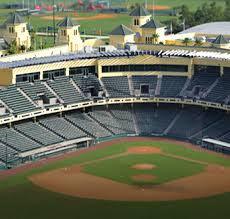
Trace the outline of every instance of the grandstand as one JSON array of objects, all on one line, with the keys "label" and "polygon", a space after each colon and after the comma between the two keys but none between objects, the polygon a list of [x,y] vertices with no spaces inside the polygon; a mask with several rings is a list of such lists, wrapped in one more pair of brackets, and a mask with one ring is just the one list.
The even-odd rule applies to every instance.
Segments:
[{"label": "grandstand", "polygon": [[[139,51],[133,52],[120,50],[115,53],[79,54],[73,54],[66,57],[52,57],[45,62],[42,58],[0,64],[3,74],[9,75],[14,74],[14,79],[0,89],[0,161],[7,163],[19,163],[59,151],[89,146],[95,142],[117,136],[134,135],[163,136],[181,139],[202,145],[203,138],[209,138],[228,143],[230,142],[229,114],[230,106],[230,67],[227,54],[223,58],[201,54],[170,51],[162,53],[161,51]],[[225,153],[229,153],[228,149]]]}]

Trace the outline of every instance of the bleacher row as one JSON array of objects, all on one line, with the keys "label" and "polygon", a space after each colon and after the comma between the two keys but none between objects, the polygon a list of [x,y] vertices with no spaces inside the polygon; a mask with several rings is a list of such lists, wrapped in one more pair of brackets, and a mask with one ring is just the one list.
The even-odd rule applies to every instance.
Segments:
[{"label": "bleacher row", "polygon": [[[62,117],[55,115],[38,118],[36,122],[28,121],[22,121],[12,125],[10,128],[7,126],[0,127],[0,160],[6,162],[15,161],[17,153],[25,152],[42,147],[64,142],[64,141],[76,139],[88,136],[95,139],[103,138],[116,135],[131,134],[162,136],[169,136],[184,139],[188,139],[196,142],[205,137],[209,137],[223,141],[230,142],[230,130],[229,126],[230,120],[230,116],[224,111],[213,109],[204,109],[200,107],[192,106],[181,107],[180,105],[170,104],[162,104],[158,106],[154,104],[135,104],[132,106],[123,104],[121,105],[112,105],[107,108],[103,106],[94,107],[85,112],[78,111],[66,112]],[[6,158],[6,149],[8,154]]]}]

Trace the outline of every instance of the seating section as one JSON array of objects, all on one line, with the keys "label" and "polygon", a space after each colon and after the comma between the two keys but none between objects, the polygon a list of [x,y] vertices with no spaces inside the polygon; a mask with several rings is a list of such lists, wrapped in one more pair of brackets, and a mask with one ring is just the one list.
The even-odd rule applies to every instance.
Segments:
[{"label": "seating section", "polygon": [[25,122],[18,125],[15,125],[15,129],[16,129],[21,132],[25,135],[32,139],[33,139],[45,146],[50,145],[64,141],[62,140],[64,139],[54,133],[43,127],[37,123],[29,122]]},{"label": "seating section", "polygon": [[109,107],[109,111],[115,120],[116,119],[118,121],[126,132],[127,133],[135,133],[135,128],[133,118],[133,113],[131,107],[128,105],[114,105],[110,106]]},{"label": "seating section", "polygon": [[22,82],[17,84],[17,86],[21,88],[33,101],[39,100],[40,99],[38,95],[39,94],[43,94],[48,98],[56,97],[52,94],[52,92],[48,90],[46,86],[40,81],[35,81],[34,83]]},{"label": "seating section", "polygon": [[117,119],[115,119],[107,109],[103,106],[101,107],[95,107],[93,111],[91,112],[89,112],[89,114],[96,122],[100,124],[105,128],[110,131],[114,134],[121,134],[128,133],[125,131],[127,131]]},{"label": "seating section", "polygon": [[142,84],[143,85],[149,85],[149,90],[150,90],[154,91],[151,93],[154,94],[155,92],[155,91],[157,84],[157,76],[132,76],[133,86],[134,89],[136,90],[140,90]]},{"label": "seating section", "polygon": [[178,107],[171,106],[171,109],[168,105],[168,107],[157,107],[153,104],[149,104],[147,108],[145,104],[136,104],[134,107],[135,115],[140,134],[161,135],[163,135],[164,132],[168,126],[169,126],[173,119],[179,111]]},{"label": "seating section", "polygon": [[208,137],[216,139],[221,139],[221,136],[227,132],[229,132],[230,131],[229,124],[230,120],[230,116],[225,114],[223,114],[221,118],[222,119],[217,120],[217,121],[210,125],[206,128],[202,130],[194,136],[193,137],[193,138],[198,140],[203,138],[204,137]]},{"label": "seating section", "polygon": [[216,85],[210,92],[206,97],[205,99],[206,99],[213,102],[217,102],[224,103],[226,99],[230,94],[230,75],[223,75],[223,76],[219,78],[218,83]]},{"label": "seating section", "polygon": [[66,116],[66,119],[75,125],[80,128],[85,132],[96,138],[101,138],[105,137],[110,136],[113,134],[107,130],[97,123],[84,113],[78,112],[74,112],[76,113],[71,113]]},{"label": "seating section", "polygon": [[230,131],[226,131],[228,132],[219,137],[219,140],[226,142],[230,142]]},{"label": "seating section", "polygon": [[[200,124],[202,120],[199,120],[200,116],[201,113],[202,115],[202,108],[198,107],[199,108],[194,107],[194,108],[187,107],[182,110],[181,111],[179,118],[177,120],[168,132],[168,135],[181,138],[187,138],[191,135],[190,131],[191,127],[198,126],[197,128],[199,128],[201,124]],[[194,122],[195,121],[197,122]]]},{"label": "seating section", "polygon": [[89,93],[91,88],[94,88],[96,93],[97,93],[102,90],[102,88],[97,77],[96,76],[92,74],[87,74],[89,75],[85,76],[82,74],[76,74],[78,75],[74,75],[73,78],[74,81],[83,92],[84,93]]},{"label": "seating section", "polygon": [[87,135],[83,131],[78,128],[63,118],[54,117],[50,117],[50,118],[41,119],[40,122],[40,123],[48,129],[65,139],[68,140],[76,139],[79,138],[84,137]]},{"label": "seating section", "polygon": [[41,144],[40,144],[29,138],[23,135],[15,130],[14,129],[5,127],[1,127],[0,130],[0,138],[2,143],[6,144],[11,147],[20,152],[24,152],[27,151],[41,147]]},{"label": "seating section", "polygon": [[56,77],[55,80],[47,81],[48,84],[57,94],[64,102],[66,104],[74,103],[77,102],[84,101],[84,98],[75,87],[71,83],[68,77],[64,76],[59,76],[61,77]]},{"label": "seating section", "polygon": [[105,87],[108,92],[110,97],[128,97],[130,96],[130,92],[129,88],[128,79],[127,77],[120,76],[118,77],[106,77],[102,78],[103,84],[104,82]]},{"label": "seating section", "polygon": [[180,93],[184,87],[185,83],[186,83],[187,77],[177,76],[163,76],[162,79],[161,87],[160,92],[160,96],[165,97],[177,97],[181,94]]},{"label": "seating section", "polygon": [[8,162],[12,162],[16,160],[16,157],[15,157],[17,153],[17,151],[11,148],[0,142],[0,161],[4,162],[4,163]]},{"label": "seating section", "polygon": [[19,91],[18,90],[16,86],[9,86],[7,89],[3,90],[0,91],[0,98],[12,111],[13,109],[13,113],[18,114],[33,111],[37,109],[39,109],[32,103]]},{"label": "seating section", "polygon": [[198,73],[194,73],[194,74],[187,89],[188,90],[192,90],[196,87],[199,87],[201,92],[206,90],[218,79],[219,75],[218,73],[209,72],[205,72],[205,73],[200,72]]}]

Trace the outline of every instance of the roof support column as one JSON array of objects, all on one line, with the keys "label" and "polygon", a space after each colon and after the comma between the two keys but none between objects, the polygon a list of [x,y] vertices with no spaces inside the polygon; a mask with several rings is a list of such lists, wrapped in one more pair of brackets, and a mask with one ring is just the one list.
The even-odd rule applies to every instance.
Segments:
[{"label": "roof support column", "polygon": [[69,67],[67,67],[66,70],[66,76],[69,76]]},{"label": "roof support column", "polygon": [[220,75],[223,76],[224,72],[224,67],[222,66],[220,66]]}]

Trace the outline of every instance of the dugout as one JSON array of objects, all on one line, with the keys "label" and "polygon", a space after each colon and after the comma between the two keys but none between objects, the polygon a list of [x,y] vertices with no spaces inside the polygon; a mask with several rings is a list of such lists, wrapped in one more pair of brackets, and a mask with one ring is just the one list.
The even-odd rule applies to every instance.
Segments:
[{"label": "dugout", "polygon": [[202,147],[207,149],[212,150],[217,152],[226,154],[230,155],[230,143],[225,142],[209,138],[203,138],[202,141]]}]

